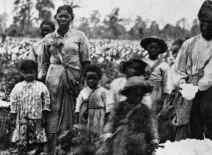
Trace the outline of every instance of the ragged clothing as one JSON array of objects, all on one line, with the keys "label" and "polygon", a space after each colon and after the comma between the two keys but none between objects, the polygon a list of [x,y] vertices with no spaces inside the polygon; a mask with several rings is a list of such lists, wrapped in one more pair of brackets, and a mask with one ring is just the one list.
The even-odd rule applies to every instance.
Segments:
[{"label": "ragged clothing", "polygon": [[[212,58],[211,60],[212,54],[212,40],[208,41],[203,38],[202,35],[198,35],[192,38],[191,38],[184,43],[179,53],[175,62],[175,73],[179,75],[180,79],[177,86],[179,86],[183,83],[191,83],[199,87],[199,91],[193,100],[187,100],[180,97],[177,98],[175,103],[176,111],[177,115],[173,121],[175,125],[180,126],[190,123],[191,125],[191,129],[189,129],[192,137],[202,137],[203,132],[208,134],[208,131],[211,130],[211,122],[209,118],[212,118],[211,112],[207,111],[212,108],[210,105],[211,99],[208,95],[210,94],[212,83]],[[211,134],[209,137],[207,134],[206,138],[211,138]],[[193,130],[199,130],[196,132]],[[196,135],[200,133],[200,136]],[[198,124],[198,127],[195,125]],[[194,119],[192,118],[197,117]]]},{"label": "ragged clothing", "polygon": [[51,104],[52,111],[48,118],[47,133],[55,133],[65,131],[70,129],[73,127],[75,106],[76,105],[77,89],[81,78],[82,64],[87,61],[90,61],[89,44],[85,34],[79,31],[72,29],[70,29],[63,37],[58,34],[57,30],[53,33],[47,35],[44,39],[44,48],[42,56],[42,63],[41,70],[38,76],[41,79],[46,78],[45,82],[50,92]]},{"label": "ragged clothing", "polygon": [[111,133],[113,134],[112,143],[112,150],[113,154],[139,154],[144,153],[142,154],[147,154],[147,145],[154,142],[158,140],[158,135],[156,121],[152,115],[150,109],[145,104],[141,103],[136,104],[136,105],[128,103],[125,99],[125,101],[119,102],[114,108],[112,112],[112,114],[108,122],[105,127],[104,132],[107,133]]},{"label": "ragged clothing", "polygon": [[[47,141],[45,130],[42,125],[42,112],[45,111],[51,111],[50,108],[50,101],[49,92],[46,86],[42,83],[37,81],[29,82],[24,81],[22,82],[17,84],[12,91],[10,96],[11,108],[11,113],[15,113],[17,114],[16,123],[16,127],[14,132],[12,136],[12,142],[26,143],[27,137],[29,142],[30,143],[42,143]],[[26,124],[21,125],[19,121],[26,120],[28,120]],[[29,125],[30,127],[31,130],[29,130]],[[32,123],[28,123],[29,121]]]},{"label": "ragged clothing", "polygon": [[[183,83],[192,83],[193,85],[197,85],[201,91],[207,90],[207,89],[211,87],[212,83],[212,58],[211,60],[212,54],[212,41],[207,41],[201,36],[203,35],[198,35],[192,38],[191,38],[185,42],[182,46],[180,51],[179,52],[174,65],[175,67],[175,72],[179,77],[178,87],[179,85]],[[177,116],[174,121],[176,125],[182,125],[188,123],[190,118],[190,112],[192,104],[192,101],[184,101],[189,103],[184,104],[180,104],[180,103],[182,99],[179,99],[179,100],[175,105],[177,113]],[[205,63],[207,63],[206,67]]]}]

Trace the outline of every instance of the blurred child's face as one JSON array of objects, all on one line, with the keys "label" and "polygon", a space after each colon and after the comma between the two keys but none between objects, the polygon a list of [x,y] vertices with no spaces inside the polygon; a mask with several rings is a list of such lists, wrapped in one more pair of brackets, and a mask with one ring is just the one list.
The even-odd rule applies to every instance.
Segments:
[{"label": "blurred child's face", "polygon": [[87,85],[91,88],[94,89],[98,86],[100,79],[100,78],[96,72],[94,72],[88,71],[86,74],[85,78],[86,78]]},{"label": "blurred child's face", "polygon": [[45,24],[41,26],[41,29],[40,27],[42,37],[44,37],[48,34],[53,32],[52,27],[50,25],[46,24]]},{"label": "blurred child's face", "polygon": [[23,77],[25,81],[30,82],[31,82],[36,79],[36,75],[37,75],[35,70],[27,70],[25,71],[20,71],[21,76]]},{"label": "blurred child's face", "polygon": [[151,42],[148,46],[147,44],[147,49],[146,49],[148,52],[150,59],[157,59],[161,51],[160,47],[159,46],[156,42]]},{"label": "blurred child's face", "polygon": [[175,60],[180,49],[180,46],[178,45],[172,45],[170,49],[171,53],[172,51],[172,56],[173,56]]},{"label": "blurred child's face", "polygon": [[141,74],[139,68],[140,70],[139,66],[140,67],[138,64],[134,63],[133,63],[129,65],[128,65],[125,70],[126,77],[128,78],[134,76],[140,76]]},{"label": "blurred child's face", "polygon": [[143,95],[143,89],[136,87],[131,88],[129,89],[127,94],[126,95],[128,102],[134,104],[141,102]]}]

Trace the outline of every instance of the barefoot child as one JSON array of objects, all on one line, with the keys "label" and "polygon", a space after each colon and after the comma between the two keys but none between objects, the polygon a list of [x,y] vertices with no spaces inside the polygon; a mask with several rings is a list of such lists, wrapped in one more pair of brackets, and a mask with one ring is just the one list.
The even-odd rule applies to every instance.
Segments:
[{"label": "barefoot child", "polygon": [[47,88],[42,82],[36,81],[37,73],[37,63],[31,60],[24,60],[21,64],[19,68],[20,74],[24,80],[16,85],[12,91],[10,96],[11,108],[11,114],[16,117],[16,125],[15,130],[12,136],[12,142],[16,143],[18,147],[19,154],[24,154],[32,149],[33,151],[36,147],[37,152],[43,152],[42,148],[44,143],[47,142],[47,139],[44,127],[45,125],[44,117],[50,110],[50,102],[49,93]]},{"label": "barefoot child", "polygon": [[[79,124],[85,123],[87,130],[90,134],[89,133],[90,140],[94,142],[99,140],[99,137],[103,130],[103,128],[105,124],[107,112],[106,97],[108,91],[104,88],[99,85],[99,81],[100,81],[102,77],[102,73],[101,68],[95,65],[91,65],[86,68],[85,73],[85,78],[88,86],[86,88],[82,89],[77,99],[76,109],[75,111],[77,122],[81,123]],[[85,103],[86,101],[86,108],[84,112],[88,111],[87,112],[87,114],[82,114],[83,112],[83,108],[82,108]]]},{"label": "barefoot child", "polygon": [[[105,130],[103,137],[103,141],[110,142],[112,143],[109,150],[106,154],[115,155],[131,155],[129,154],[137,155],[141,155],[139,154],[145,155],[149,154],[154,152],[154,147],[156,147],[158,143],[158,136],[155,121],[148,106],[142,103],[142,99],[146,93],[150,93],[153,87],[148,83],[141,77],[135,76],[129,78],[123,89],[120,93],[125,96],[126,96],[126,100],[122,101],[115,105],[111,115],[110,119],[106,125]],[[100,148],[97,152],[97,154],[102,154],[100,153],[104,150]],[[149,153],[148,152],[147,144],[148,145],[153,147],[149,147]]]}]

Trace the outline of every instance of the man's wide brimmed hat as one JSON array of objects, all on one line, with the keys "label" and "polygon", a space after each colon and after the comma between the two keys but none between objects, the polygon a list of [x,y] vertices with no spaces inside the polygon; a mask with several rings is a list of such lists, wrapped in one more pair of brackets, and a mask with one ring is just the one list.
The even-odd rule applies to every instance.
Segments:
[{"label": "man's wide brimmed hat", "polygon": [[198,16],[199,19],[212,20],[212,1],[208,0],[206,0],[202,5],[199,11]]},{"label": "man's wide brimmed hat", "polygon": [[142,40],[140,44],[142,48],[143,47],[146,51],[147,46],[151,43],[154,42],[158,43],[158,44],[161,49],[161,54],[166,52],[168,48],[168,47],[165,41],[162,39],[156,36],[153,36],[146,38]]},{"label": "man's wide brimmed hat", "polygon": [[128,79],[124,87],[120,92],[120,94],[124,95],[125,96],[130,89],[133,88],[138,88],[143,89],[143,92],[144,94],[149,93],[152,91],[153,87],[150,83],[150,82],[147,81],[143,78],[145,77],[136,76],[135,76],[128,78]]},{"label": "man's wide brimmed hat", "polygon": [[139,66],[141,74],[144,74],[145,73],[145,69],[147,65],[142,59],[139,55],[135,54],[133,54],[130,59],[126,61],[122,61],[119,66],[119,70],[120,72],[125,74],[125,70],[127,66],[133,63],[137,63],[140,67]]}]

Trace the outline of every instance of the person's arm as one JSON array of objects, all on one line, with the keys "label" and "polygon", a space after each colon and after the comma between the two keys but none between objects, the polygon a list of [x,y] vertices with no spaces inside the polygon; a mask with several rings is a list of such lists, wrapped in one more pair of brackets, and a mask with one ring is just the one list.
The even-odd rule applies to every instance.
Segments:
[{"label": "person's arm", "polygon": [[15,122],[17,117],[18,110],[18,106],[17,102],[18,104],[17,91],[17,84],[13,89],[10,95],[10,101],[11,105],[10,109],[11,107],[10,116],[10,121],[13,122],[14,127],[15,126]]},{"label": "person's arm", "polygon": [[45,82],[46,75],[50,64],[50,56],[51,58],[50,49],[50,45],[48,45],[45,41],[43,42],[44,46],[43,51],[41,57],[41,66],[40,70],[38,74],[38,79],[43,82]]},{"label": "person's arm", "polygon": [[75,124],[78,124],[79,122],[79,114],[81,105],[83,102],[83,100],[82,91],[81,91],[77,98],[75,110]]},{"label": "person's arm", "polygon": [[85,69],[89,66],[91,62],[90,53],[89,43],[87,38],[83,32],[82,35],[79,45],[80,52],[79,50],[80,57],[80,61],[82,68],[81,72],[81,76],[79,77],[81,77],[79,83],[80,81],[80,89],[82,89],[84,85],[85,81],[84,77],[84,73]]},{"label": "person's arm", "polygon": [[174,74],[175,74],[179,77],[178,86],[178,88],[181,84],[186,83],[187,74],[186,70],[187,66],[188,52],[188,50],[190,42],[186,41],[186,43],[185,41],[177,55],[177,57],[174,64]]}]

